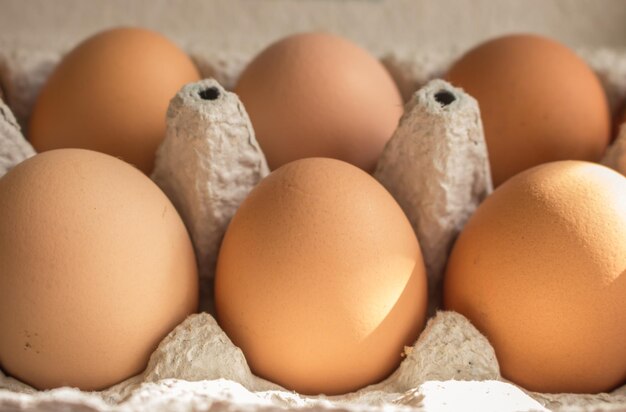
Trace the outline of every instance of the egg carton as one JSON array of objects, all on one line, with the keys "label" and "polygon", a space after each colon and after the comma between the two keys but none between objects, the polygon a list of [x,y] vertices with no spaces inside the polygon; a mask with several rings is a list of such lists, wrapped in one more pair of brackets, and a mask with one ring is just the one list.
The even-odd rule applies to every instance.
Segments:
[{"label": "egg carton", "polygon": [[[549,410],[626,410],[626,385],[608,394],[547,394],[526,391],[501,377],[495,353],[487,339],[460,314],[440,310],[441,277],[452,242],[476,207],[493,190],[478,105],[470,95],[438,79],[458,52],[390,54],[380,58],[397,83],[407,104],[399,125],[380,158],[374,176],[392,193],[407,215],[420,241],[429,277],[429,321],[414,346],[405,348],[403,362],[388,379],[355,392],[339,396],[304,396],[252,375],[241,349],[235,347],[213,318],[212,286],[213,272],[219,242],[231,217],[245,196],[269,171],[244,107],[235,94],[229,92],[249,57],[235,53],[210,53],[189,45],[187,49],[206,80],[187,85],[173,98],[168,109],[166,138],[159,149],[152,178],[171,199],[190,231],[200,266],[202,312],[190,316],[159,343],[143,373],[103,391],[85,392],[69,387],[41,392],[0,372],[0,410],[168,411],[173,410],[256,411],[292,410],[319,411]],[[7,104],[0,102],[0,175],[35,152],[23,136],[37,92],[63,54],[59,52],[15,49],[5,45],[0,53],[0,96]],[[614,111],[626,101],[626,50],[599,49],[579,51],[599,76]],[[603,163],[626,174],[626,126],[606,153]]]}]

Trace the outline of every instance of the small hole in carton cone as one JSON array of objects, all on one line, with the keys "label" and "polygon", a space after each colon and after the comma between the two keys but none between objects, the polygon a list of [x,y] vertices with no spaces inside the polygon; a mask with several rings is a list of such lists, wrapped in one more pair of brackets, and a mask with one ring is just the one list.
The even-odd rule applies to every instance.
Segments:
[{"label": "small hole in carton cone", "polygon": [[440,103],[442,107],[448,106],[450,104],[456,100],[456,97],[450,92],[446,90],[440,90],[434,96],[436,101]]},{"label": "small hole in carton cone", "polygon": [[215,100],[219,98],[220,94],[219,90],[215,87],[210,87],[199,92],[199,96],[204,100]]}]

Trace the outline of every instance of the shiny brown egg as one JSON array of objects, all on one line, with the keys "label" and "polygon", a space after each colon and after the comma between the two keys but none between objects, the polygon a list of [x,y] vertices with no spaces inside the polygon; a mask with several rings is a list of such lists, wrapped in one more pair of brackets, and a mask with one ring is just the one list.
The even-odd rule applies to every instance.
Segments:
[{"label": "shiny brown egg", "polygon": [[372,172],[384,146],[396,128],[403,109],[403,104],[399,90],[382,64],[365,50],[348,40],[328,33],[315,32],[292,35],[271,45],[254,58],[241,75],[235,88],[249,115],[260,145],[272,170],[293,160],[310,157],[328,157],[342,160]]},{"label": "shiny brown egg", "polygon": [[479,103],[489,155],[494,184],[499,185],[512,176],[533,166],[550,161],[574,159],[579,160],[598,161],[608,145],[611,127],[610,112],[605,94],[598,78],[582,59],[565,46],[553,40],[535,35],[509,35],[488,41],[472,49],[453,64],[446,76],[449,81],[475,97]]},{"label": "shiny brown egg", "polygon": [[151,354],[162,339],[190,314],[197,310],[198,286],[196,263],[192,245],[184,224],[169,200],[154,183],[137,169],[118,159],[101,153],[79,149],[60,149],[42,153],[21,163],[0,179],[0,330],[0,367],[10,376],[42,390],[63,386],[71,386],[90,391],[109,387],[143,371]]},{"label": "shiny brown egg", "polygon": [[81,43],[64,57],[45,84],[36,101],[29,125],[29,139],[38,152],[60,148],[83,148],[103,152],[120,158],[136,166],[148,175],[153,168],[156,149],[164,137],[166,112],[169,101],[184,84],[199,80],[200,76],[191,59],[171,41],[156,32],[138,28],[116,28],[99,33]]},{"label": "shiny brown egg", "polygon": [[253,372],[259,376],[304,394],[338,394],[353,391],[386,378],[401,363],[404,346],[414,343],[425,322],[427,295],[425,268],[417,239],[407,218],[390,194],[371,176],[354,166],[334,159],[310,158],[288,163],[272,173],[255,188],[241,206],[228,227],[219,255],[215,285],[217,317],[220,325],[235,344],[241,348]]},{"label": "shiny brown egg", "polygon": [[515,176],[499,187],[475,212],[457,240],[449,260],[444,283],[445,308],[463,313],[488,339],[494,347],[503,377],[529,390],[550,393],[595,393],[609,391],[626,382],[626,239],[626,177],[604,166],[580,161],[560,161],[538,166]]}]

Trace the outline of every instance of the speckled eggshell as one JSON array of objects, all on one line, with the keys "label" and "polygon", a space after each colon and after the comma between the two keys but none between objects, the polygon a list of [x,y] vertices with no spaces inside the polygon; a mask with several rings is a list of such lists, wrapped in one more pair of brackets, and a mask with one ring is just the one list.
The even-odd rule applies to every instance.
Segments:
[{"label": "speckled eggshell", "polygon": [[235,344],[242,349],[253,372],[259,376],[304,394],[338,394],[352,391],[385,378],[399,365],[404,345],[413,345],[424,324],[427,300],[426,273],[418,242],[409,222],[399,206],[387,191],[367,173],[347,163],[332,159],[312,158],[292,162],[274,171],[255,188],[241,206],[228,227],[218,258],[215,291],[218,322]]},{"label": "speckled eggshell", "polygon": [[522,35],[500,37],[479,45],[462,56],[450,69],[446,76],[448,80],[474,97],[479,103],[489,155],[494,185],[498,185],[517,173],[541,163],[560,160],[576,160],[599,161],[609,142],[611,127],[610,111],[605,93],[598,78],[582,59],[565,46],[553,40],[535,35]]},{"label": "speckled eggshell", "polygon": [[180,49],[166,38],[153,31],[137,28],[115,28],[97,34],[85,40],[64,57],[45,84],[38,97],[31,116],[28,138],[38,152],[60,148],[84,148],[103,152],[123,159],[149,174],[153,168],[156,149],[165,136],[165,118],[169,101],[183,85],[200,79],[199,73],[190,58]]},{"label": "speckled eggshell", "polygon": [[514,177],[498,188],[479,208],[464,228],[453,249],[448,265],[444,285],[445,306],[468,317],[477,328],[485,334],[494,347],[504,377],[530,390],[547,393],[594,393],[612,390],[626,380],[626,178],[607,167],[581,161],[559,161],[535,167]]},{"label": "speckled eggshell", "polygon": [[325,33],[315,32],[292,35],[273,44],[259,54],[247,67],[241,75],[235,88],[249,115],[259,143],[265,154],[270,168],[275,169],[288,162],[307,157],[328,157],[347,161],[367,171],[373,170],[385,144],[390,138],[398,124],[403,108],[403,102],[398,88],[382,64],[365,50],[345,38]]},{"label": "speckled eggshell", "polygon": [[95,390],[108,387],[141,372],[146,366],[150,355],[164,336],[198,308],[198,285],[196,263],[190,239],[180,217],[170,202],[154,183],[137,169],[111,156],[81,149],[59,149],[37,155],[13,168],[0,181],[0,332],[0,366],[5,373],[39,389],[72,386],[85,390]]}]

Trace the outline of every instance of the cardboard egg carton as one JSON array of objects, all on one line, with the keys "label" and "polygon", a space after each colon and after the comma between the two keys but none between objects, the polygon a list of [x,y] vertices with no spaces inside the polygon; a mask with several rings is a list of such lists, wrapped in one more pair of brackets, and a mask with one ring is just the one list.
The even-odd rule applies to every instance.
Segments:
[{"label": "cardboard egg carton", "polygon": [[[202,313],[191,315],[159,344],[143,373],[101,392],[83,392],[72,387],[40,392],[0,372],[0,410],[87,410],[91,411],[128,410],[162,411],[195,409],[220,411],[329,410],[353,411],[516,410],[578,409],[589,410],[626,410],[626,385],[610,393],[584,395],[531,393],[501,378],[495,352],[487,340],[459,313],[438,311],[442,273],[452,241],[480,202],[493,190],[478,105],[471,96],[438,79],[458,52],[391,54],[380,58],[398,84],[407,104],[397,129],[381,157],[374,176],[390,191],[405,211],[420,241],[429,277],[430,320],[414,346],[405,348],[403,362],[391,376],[379,383],[342,396],[303,396],[253,375],[240,349],[233,345],[212,316],[212,270],[222,234],[238,206],[255,184],[270,172],[241,101],[229,90],[250,57],[232,53],[206,53],[188,48],[205,80],[185,86],[171,101],[167,116],[167,135],[157,154],[156,167],[151,177],[173,201],[190,232],[200,264]],[[56,52],[4,48],[0,48],[0,95],[7,104],[0,104],[0,175],[35,152],[23,136],[37,92],[62,55]],[[602,81],[613,111],[626,101],[626,50],[580,50]],[[610,148],[602,162],[626,174],[626,126]],[[447,165],[445,169],[434,167],[435,163]],[[422,198],[430,198],[430,203],[419,203]]]}]

